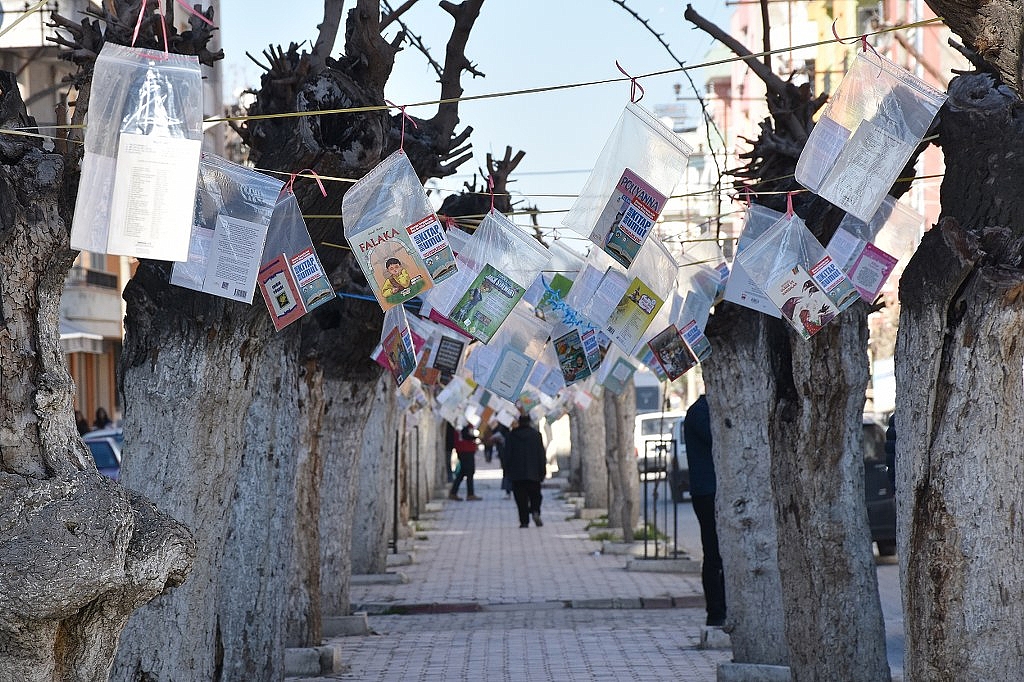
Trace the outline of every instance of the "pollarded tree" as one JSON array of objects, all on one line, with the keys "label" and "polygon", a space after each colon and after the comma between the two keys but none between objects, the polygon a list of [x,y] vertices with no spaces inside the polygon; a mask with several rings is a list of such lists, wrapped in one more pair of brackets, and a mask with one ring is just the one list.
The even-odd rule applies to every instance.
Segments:
[{"label": "pollarded tree", "polygon": [[[728,627],[734,628],[737,663],[789,664],[793,679],[888,680],[884,627],[864,503],[861,426],[867,380],[867,306],[857,303],[806,342],[781,321],[724,302],[717,307],[707,330],[715,351],[704,368],[711,411],[716,468],[722,471],[716,503],[729,603]],[[823,98],[776,76],[768,65],[751,56],[745,61],[766,85],[771,120],[765,121],[739,176],[770,197],[764,204],[781,212],[785,209],[784,192],[800,190],[791,176]],[[843,213],[816,196],[805,193],[794,196],[794,209],[821,243],[827,243]],[[685,17],[742,57],[751,55],[743,45],[687,7]],[[755,469],[734,477],[750,462]],[[773,591],[779,584],[781,605]]]},{"label": "pollarded tree", "polygon": [[1023,344],[1018,340],[1024,321],[1024,268],[1024,209],[1016,184],[1024,175],[1020,142],[1024,133],[1020,57],[1023,15],[1019,3],[976,3],[928,0],[928,4],[965,42],[977,72],[960,75],[950,83],[938,133],[946,161],[939,222],[925,236],[900,281],[901,316],[896,349],[896,398],[898,537],[906,633],[905,673],[908,679],[1017,679],[1024,668],[1024,652],[1008,643],[1021,640],[1024,609],[1018,596],[1024,588],[1019,515],[1024,506],[1023,433],[1021,427]]},{"label": "pollarded tree", "polygon": [[[77,140],[58,140],[55,148],[47,148],[40,137],[0,133],[0,240],[3,248],[0,299],[4,321],[0,353],[0,510],[0,678],[15,680],[101,680],[107,677],[118,636],[132,611],[187,577],[195,555],[195,543],[187,529],[136,492],[100,476],[73,424],[73,387],[59,343],[58,307],[64,281],[76,255],[68,246],[82,148]],[[26,113],[14,74],[0,73],[0,129],[32,129],[36,124]],[[103,39],[99,26],[89,19],[71,26],[77,34],[79,51],[73,56],[88,68]],[[199,31],[187,39],[171,34],[177,46],[203,52],[209,36]],[[82,123],[88,106],[88,76],[81,81],[74,122]]]},{"label": "pollarded tree", "polygon": [[[169,286],[166,265],[144,262],[127,290],[127,335],[122,368],[127,439],[134,445],[125,480],[152,494],[196,530],[201,562],[185,588],[134,619],[123,641],[115,672],[118,678],[257,679],[282,675],[284,647],[319,644],[322,582],[331,614],[346,607],[352,554],[383,560],[391,513],[391,490],[393,436],[401,423],[390,381],[368,357],[379,336],[381,313],[376,304],[350,299],[333,302],[276,334],[260,300],[250,307]],[[380,110],[356,114],[315,115],[316,111],[383,104],[383,90],[402,39],[387,41],[381,34],[398,12],[382,17],[377,0],[359,0],[348,14],[345,54],[334,60],[328,54],[342,17],[342,1],[328,0],[313,52],[273,50],[251,114],[304,112],[304,117],[250,121],[241,130],[259,167],[286,170],[313,168],[325,176],[358,178],[399,146],[401,118]],[[449,175],[467,156],[461,148],[468,132],[456,135],[457,104],[445,104],[434,117],[406,130],[405,150],[423,178]],[[456,20],[441,81],[441,98],[458,97],[460,73],[470,68],[463,51],[482,0],[441,5]],[[367,292],[366,284],[349,252],[328,246],[318,250],[336,291]],[[313,183],[299,181],[295,191],[305,214],[339,214],[344,187],[332,184],[324,198]],[[340,220],[309,222],[314,244],[344,244]],[[373,478],[359,483],[360,471]]]}]

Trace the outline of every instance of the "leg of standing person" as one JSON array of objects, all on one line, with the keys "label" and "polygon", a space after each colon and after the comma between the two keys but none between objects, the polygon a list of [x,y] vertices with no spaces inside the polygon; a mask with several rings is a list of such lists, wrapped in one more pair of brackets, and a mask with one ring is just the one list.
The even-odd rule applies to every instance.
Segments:
[{"label": "leg of standing person", "polygon": [[465,455],[460,455],[460,460],[462,463],[462,468],[466,478],[467,492],[466,500],[477,500],[482,499],[475,495],[474,488],[475,462],[475,453],[469,453]]},{"label": "leg of standing person", "polygon": [[694,510],[700,526],[702,548],[704,556],[702,567],[702,583],[705,595],[707,614],[707,625],[719,626],[724,624],[726,616],[726,599],[722,559],[719,551],[715,512],[715,495],[696,495],[691,497]]},{"label": "leg of standing person", "polygon": [[530,498],[529,487],[530,481],[521,480],[512,482],[512,491],[516,504],[521,528],[528,527],[530,515]]},{"label": "leg of standing person", "polygon": [[541,514],[541,504],[542,500],[541,483],[534,481],[530,481],[530,486],[528,491],[529,497],[529,506],[535,525],[539,527],[543,525]]},{"label": "leg of standing person", "polygon": [[458,495],[459,488],[463,479],[466,477],[466,472],[462,460],[462,456],[460,453],[459,458],[459,463],[457,466],[457,474],[455,477],[449,493],[449,499],[456,500],[462,500]]}]

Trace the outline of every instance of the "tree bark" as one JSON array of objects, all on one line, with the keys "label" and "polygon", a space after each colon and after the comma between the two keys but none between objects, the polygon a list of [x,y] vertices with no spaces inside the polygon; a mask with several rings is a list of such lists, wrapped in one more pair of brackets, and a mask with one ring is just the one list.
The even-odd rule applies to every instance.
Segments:
[{"label": "tree bark", "polygon": [[1016,160],[1021,134],[1020,100],[997,86],[989,75],[967,75],[951,81],[939,134],[948,161],[941,191],[942,215],[938,225],[926,234],[901,279],[900,299],[902,306],[896,353],[896,399],[898,538],[906,628],[905,673],[909,679],[1013,679],[1024,669],[1024,655],[1017,646],[1006,646],[1024,636],[1022,604],[1011,596],[1024,590],[1024,574],[1015,548],[1021,544],[1021,531],[1016,516],[1024,506],[1024,474],[1019,456],[1024,443],[1017,412],[1023,393],[1020,369],[1024,364],[1024,349],[1018,339],[1024,320],[1020,306],[1024,280],[1021,264],[1023,223],[1017,189],[1022,173]]},{"label": "tree bark", "polygon": [[632,543],[639,518],[639,477],[634,449],[633,437],[635,417],[635,388],[630,383],[621,395],[604,394],[603,401],[604,425],[606,437],[605,457],[611,489],[611,496],[608,509],[608,522],[610,527],[623,528],[623,541]]},{"label": "tree bark", "polygon": [[586,411],[575,407],[570,414],[572,471],[578,471],[580,491],[584,497],[586,509],[609,509],[609,466],[605,456],[606,443],[604,413],[604,402],[607,398],[607,393],[596,398]]},{"label": "tree bark", "polygon": [[[59,342],[58,309],[64,282],[76,254],[67,247],[76,182],[77,151],[67,157],[45,152],[38,138],[0,134],[0,440],[0,678],[31,682],[106,679],[118,637],[130,613],[187,577],[196,549],[187,530],[138,494],[101,476],[75,430],[72,403],[74,389]],[[0,128],[35,128],[35,121],[27,116],[14,74],[0,71]]]},{"label": "tree bark", "polygon": [[730,633],[734,662],[787,666],[789,661],[778,560],[778,534],[771,477],[772,451],[767,429],[773,410],[776,380],[769,367],[769,335],[779,333],[768,316],[728,303],[721,303],[709,321],[706,332],[715,352],[701,365],[710,408],[714,463],[717,481],[716,520],[725,578],[727,601],[727,629]]}]

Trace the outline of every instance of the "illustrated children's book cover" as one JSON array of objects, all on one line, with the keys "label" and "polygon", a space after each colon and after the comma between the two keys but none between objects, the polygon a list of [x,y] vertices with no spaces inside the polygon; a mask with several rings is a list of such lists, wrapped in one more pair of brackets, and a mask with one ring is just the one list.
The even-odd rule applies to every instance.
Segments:
[{"label": "illustrated children's book cover", "polygon": [[612,341],[627,352],[632,352],[660,310],[664,302],[654,291],[638,278],[634,278],[627,287],[626,293],[616,306],[606,324],[605,329]]},{"label": "illustrated children's book cover", "polygon": [[627,167],[623,172],[610,200],[603,210],[591,235],[591,240],[602,247],[612,258],[628,269],[633,263],[641,246],[656,222],[667,198]]},{"label": "illustrated children's book cover", "polygon": [[524,288],[488,263],[473,281],[469,288],[452,310],[449,319],[462,329],[478,340],[487,343],[507,317],[525,292]]},{"label": "illustrated children's book cover", "polygon": [[670,380],[675,380],[696,365],[696,360],[690,351],[678,329],[674,324],[670,326],[652,338],[648,344],[655,357]]},{"label": "illustrated children's book cover", "polygon": [[825,281],[831,284],[838,297],[834,300],[826,286],[797,264],[769,284],[765,292],[781,311],[782,315],[800,334],[806,340],[815,334],[843,310],[853,303],[859,295],[842,272],[828,257],[813,268],[826,277]]},{"label": "illustrated children's book cover", "polygon": [[406,230],[379,226],[375,229],[358,234],[357,240],[350,240],[357,259],[381,307],[386,311],[431,288],[432,284],[418,252],[413,246]]},{"label": "illustrated children's book cover", "polygon": [[387,366],[398,384],[401,385],[416,369],[416,360],[413,340],[408,327],[403,329],[396,326],[389,333],[382,342],[383,351]]},{"label": "illustrated children's book cover", "polygon": [[583,343],[578,329],[574,328],[554,341],[554,347],[566,386],[586,378],[591,374]]},{"label": "illustrated children's book cover", "polygon": [[444,231],[435,214],[432,213],[406,228],[408,234],[415,245],[434,284],[438,284],[457,272],[457,267],[453,252]]}]

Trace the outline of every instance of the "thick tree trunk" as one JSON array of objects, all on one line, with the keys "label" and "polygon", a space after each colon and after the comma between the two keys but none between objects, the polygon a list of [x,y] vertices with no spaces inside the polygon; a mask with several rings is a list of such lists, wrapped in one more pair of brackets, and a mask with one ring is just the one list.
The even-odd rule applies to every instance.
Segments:
[{"label": "thick tree trunk", "polygon": [[884,627],[865,506],[861,423],[868,375],[866,355],[867,336],[866,305],[857,303],[806,343],[787,328],[785,339],[776,339],[772,346],[778,400],[768,428],[772,446],[772,478],[779,535],[778,559],[793,680],[888,680],[890,676],[886,655]]},{"label": "thick tree trunk", "polygon": [[718,306],[706,329],[715,352],[701,365],[711,412],[713,455],[717,480],[716,503],[717,528],[725,576],[728,614],[726,628],[730,632],[734,662],[788,666],[788,648],[785,637],[782,591],[777,555],[778,537],[771,478],[772,456],[767,427],[773,412],[776,382],[768,361],[769,337],[772,327],[770,317],[727,303]]},{"label": "thick tree trunk", "polygon": [[924,238],[901,279],[901,315],[896,354],[896,399],[898,538],[906,628],[905,672],[908,679],[1017,679],[1024,668],[1024,654],[1015,643],[1024,639],[1024,607],[1016,596],[1024,589],[1024,572],[1020,563],[1021,525],[1016,517],[1024,507],[1024,469],[1021,464],[1024,436],[1020,426],[1024,348],[1018,339],[1024,322],[1021,308],[1024,274],[1020,268],[1024,220],[1017,188],[1022,177],[1020,101],[983,75],[954,78],[949,88],[950,99],[942,113],[940,140],[949,161],[942,187],[943,218]]},{"label": "thick tree trunk", "polygon": [[636,412],[635,405],[635,390],[631,382],[621,395],[604,394],[603,403],[604,424],[606,437],[605,458],[611,489],[608,511],[608,522],[610,527],[623,528],[623,541],[632,543],[639,518],[639,477],[634,449],[633,435]]},{"label": "thick tree trunk", "polygon": [[[75,430],[72,407],[73,387],[59,343],[58,308],[64,281],[76,255],[67,248],[75,177],[60,154],[44,153],[40,139],[0,134],[0,414],[0,679],[33,682],[60,680],[105,681],[120,632],[130,613],[168,588],[180,584],[188,574],[196,548],[187,530],[138,494],[101,476]],[[36,123],[26,115],[14,74],[0,71],[0,128],[32,128]]]},{"label": "thick tree trunk", "polygon": [[[372,410],[358,414],[348,413],[348,420],[339,421],[347,424],[346,430],[350,437],[360,448],[356,508],[353,524],[351,553],[353,574],[385,573],[388,545],[392,539],[394,486],[396,481],[395,456],[396,439],[400,438],[400,423],[394,391],[388,383],[387,390],[379,391],[370,406]],[[393,382],[389,374],[381,377],[381,382]]]},{"label": "thick tree trunk", "polygon": [[586,509],[608,509],[609,499],[609,487],[608,464],[605,457],[606,441],[603,403],[605,399],[603,395],[595,398],[587,410],[575,408],[570,412],[571,468],[578,480],[577,488],[584,497]]}]

